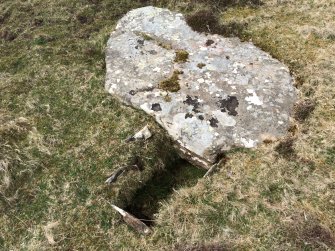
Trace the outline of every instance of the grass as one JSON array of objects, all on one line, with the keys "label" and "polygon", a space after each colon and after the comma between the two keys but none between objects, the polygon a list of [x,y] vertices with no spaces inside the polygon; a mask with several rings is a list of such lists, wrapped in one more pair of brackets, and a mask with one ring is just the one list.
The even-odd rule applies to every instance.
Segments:
[{"label": "grass", "polygon": [[[0,250],[108,250],[210,250],[215,248],[223,250],[335,250],[335,171],[334,96],[335,66],[334,21],[335,2],[331,0],[289,1],[264,0],[262,5],[259,1],[223,1],[197,0],[169,1],[91,0],[29,1],[9,0],[0,2]],[[211,178],[202,180],[198,169],[187,168],[170,176],[169,171],[178,160],[176,154],[164,132],[143,113],[121,105],[118,101],[106,94],[103,87],[105,74],[104,49],[109,35],[119,18],[129,10],[149,4],[168,7],[185,13],[194,30],[210,31],[251,41],[288,65],[295,78],[301,101],[296,106],[295,120],[287,138],[261,146],[256,150],[236,149],[227,153],[227,163]],[[128,228],[111,208],[110,202],[125,207],[139,201],[152,205],[146,208],[155,220],[152,236],[142,237]],[[115,186],[106,186],[103,181],[119,166],[129,163],[136,154],[143,162],[144,170],[130,172],[119,180]],[[127,137],[141,128],[147,123],[155,134],[149,142],[124,143]],[[206,22],[199,22],[201,15],[206,15]],[[165,180],[158,179],[163,174],[167,174]]]}]

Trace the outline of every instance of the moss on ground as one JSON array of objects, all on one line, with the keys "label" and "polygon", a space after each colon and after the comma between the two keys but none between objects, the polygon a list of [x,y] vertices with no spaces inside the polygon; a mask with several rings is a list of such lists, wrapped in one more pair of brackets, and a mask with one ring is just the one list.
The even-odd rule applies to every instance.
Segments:
[{"label": "moss on ground", "polygon": [[[286,1],[264,0],[262,5],[226,5],[224,1],[155,1],[97,1],[93,0],[29,1],[5,0],[0,3],[0,241],[1,250],[41,250],[45,249],[74,250],[104,250],[108,249],[123,250],[150,250],[219,247],[223,249],[266,250],[334,250],[335,180],[334,96],[335,66],[333,61],[335,49],[333,35],[335,4],[331,1]],[[143,113],[122,105],[103,91],[105,72],[104,49],[110,33],[118,19],[129,10],[149,4],[174,8],[192,16],[199,10],[214,8],[213,15],[217,31],[227,35],[235,33],[245,40],[250,40],[288,65],[296,78],[302,102],[297,105],[295,130],[290,132],[294,142],[283,140],[265,145],[256,150],[235,150],[228,153],[226,165],[210,179],[201,179],[177,188],[168,196],[167,191],[157,191],[156,198],[148,211],[155,212],[155,227],[151,236],[144,238],[128,228],[110,206],[111,202],[124,206],[130,203],[135,193],[141,188],[151,193],[150,183],[143,187],[149,179],[155,182],[155,172],[165,168],[165,163],[175,163],[176,155],[163,131]],[[129,172],[129,176],[121,178],[115,186],[106,186],[103,181],[119,166],[129,162],[136,155],[141,156],[145,170]],[[125,139],[146,124],[150,124],[154,137],[148,142],[124,143]],[[185,171],[184,177],[198,177],[197,172]],[[207,32],[209,19],[198,25]]]}]

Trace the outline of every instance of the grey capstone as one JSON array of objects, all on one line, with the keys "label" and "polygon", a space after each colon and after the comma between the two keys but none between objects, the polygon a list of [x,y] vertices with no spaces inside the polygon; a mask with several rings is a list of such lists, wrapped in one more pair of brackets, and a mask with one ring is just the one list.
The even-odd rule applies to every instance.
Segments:
[{"label": "grey capstone", "polygon": [[[209,168],[223,152],[235,147],[253,148],[263,141],[264,137],[281,137],[287,133],[292,107],[296,100],[296,90],[293,85],[294,81],[286,66],[249,42],[241,42],[236,38],[226,38],[219,35],[208,35],[195,32],[187,24],[182,14],[172,12],[166,9],[151,7],[146,7],[130,11],[119,21],[108,42],[106,59],[107,73],[105,86],[106,90],[126,104],[141,109],[153,117],[168,133],[174,141],[182,156],[198,166]],[[178,53],[183,53],[182,58],[178,59]]]}]

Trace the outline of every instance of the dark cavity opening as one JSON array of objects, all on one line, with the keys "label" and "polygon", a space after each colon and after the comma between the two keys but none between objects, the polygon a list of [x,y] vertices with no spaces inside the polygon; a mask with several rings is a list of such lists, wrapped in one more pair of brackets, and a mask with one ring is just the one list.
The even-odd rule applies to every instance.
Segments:
[{"label": "dark cavity opening", "polygon": [[124,209],[142,221],[149,226],[154,226],[154,215],[158,212],[161,202],[168,199],[172,194],[174,189],[178,189],[184,187],[190,187],[196,185],[199,178],[203,177],[206,172],[205,169],[198,168],[192,165],[185,160],[179,159],[170,165],[165,169],[156,173],[152,179],[148,181],[144,187],[136,191],[131,203]]}]

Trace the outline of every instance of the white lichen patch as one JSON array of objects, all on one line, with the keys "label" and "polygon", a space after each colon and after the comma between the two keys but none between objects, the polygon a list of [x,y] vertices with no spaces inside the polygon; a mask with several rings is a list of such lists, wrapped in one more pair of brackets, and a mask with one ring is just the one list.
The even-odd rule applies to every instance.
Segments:
[{"label": "white lichen patch", "polygon": [[252,96],[245,97],[245,100],[249,103],[256,105],[263,105],[263,103],[257,95],[255,91],[253,90],[248,89],[248,91],[247,89],[248,93],[252,94]]},{"label": "white lichen patch", "polygon": [[140,108],[144,111],[149,114],[153,114],[154,112],[155,111],[151,110],[150,105],[147,103],[145,103],[141,105]]},{"label": "white lichen patch", "polygon": [[114,93],[117,87],[117,85],[115,84],[111,84],[109,90],[107,90],[111,93]]},{"label": "white lichen patch", "polygon": [[223,111],[217,110],[215,111],[212,112],[212,113],[217,119],[222,127],[232,127],[236,125],[236,121],[233,116],[230,116],[226,113],[221,112]]}]

